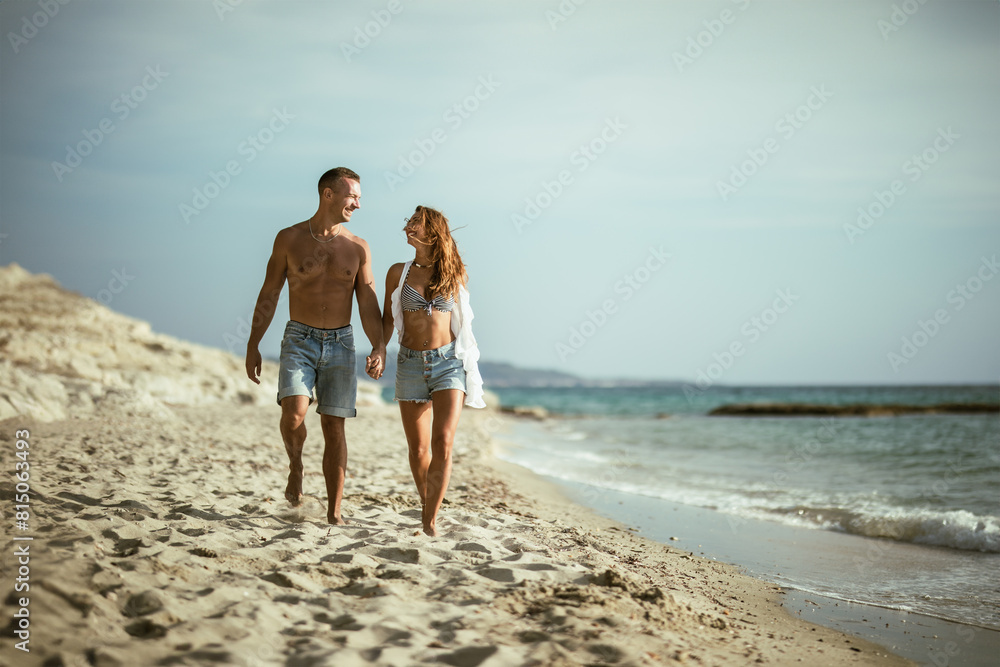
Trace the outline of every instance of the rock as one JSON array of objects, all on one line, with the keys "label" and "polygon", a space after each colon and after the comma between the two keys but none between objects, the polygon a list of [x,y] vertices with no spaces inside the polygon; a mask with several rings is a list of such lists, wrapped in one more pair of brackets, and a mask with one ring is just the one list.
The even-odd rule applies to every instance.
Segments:
[{"label": "rock", "polygon": [[127,616],[134,617],[142,616],[156,612],[163,608],[163,602],[158,593],[153,590],[149,590],[130,596],[123,608],[122,613]]},{"label": "rock", "polygon": [[549,413],[545,408],[538,406],[518,406],[506,407],[501,407],[501,412],[514,415],[514,416],[532,418],[538,420],[543,420],[549,418]]},{"label": "rock", "polygon": [[755,403],[751,404],[731,404],[718,407],[707,413],[711,416],[858,416],[866,417],[891,416],[919,413],[955,413],[959,414],[978,413],[1000,413],[1000,403],[952,403],[929,405],[883,404],[867,404],[833,405],[790,403]]},{"label": "rock", "polygon": [[166,627],[149,619],[142,618],[130,624],[124,628],[128,634],[141,639],[148,639],[159,638],[165,636],[168,630]]}]

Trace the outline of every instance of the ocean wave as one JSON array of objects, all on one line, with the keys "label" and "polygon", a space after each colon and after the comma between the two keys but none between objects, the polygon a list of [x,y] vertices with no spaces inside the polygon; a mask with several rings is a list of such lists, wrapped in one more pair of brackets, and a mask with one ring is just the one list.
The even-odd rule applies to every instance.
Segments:
[{"label": "ocean wave", "polygon": [[636,482],[607,469],[600,475],[590,475],[556,466],[549,466],[535,472],[572,482],[581,483],[596,489],[602,488],[635,495],[653,497],[754,519],[774,521],[803,528],[832,530],[865,537],[886,539],[921,545],[1000,554],[1000,517],[980,516],[966,510],[944,511],[916,508],[908,509],[843,498],[842,506],[830,506],[817,497],[808,505],[790,506],[781,502],[788,497],[747,493],[734,493],[730,490],[697,488],[689,478],[686,486],[678,485],[670,489]]},{"label": "ocean wave", "polygon": [[[835,489],[804,485],[782,486],[763,482],[732,466],[715,467],[710,475],[705,473],[706,462],[692,459],[688,452],[681,452],[671,461],[653,456],[642,450],[611,446],[607,438],[595,438],[594,446],[567,446],[566,441],[549,437],[536,442],[524,450],[509,452],[512,460],[544,475],[589,487],[585,497],[599,495],[601,489],[654,498],[746,518],[776,522],[801,528],[827,530],[918,545],[1000,554],[1000,518],[982,504],[962,509],[961,499],[951,498],[953,510],[928,507],[923,497],[907,496],[908,489],[889,485],[888,492]],[[566,427],[562,437],[579,431]]]},{"label": "ocean wave", "polygon": [[992,553],[1000,553],[1000,518],[992,516],[979,516],[965,510],[941,511],[922,509],[875,509],[855,510],[840,508],[819,508],[797,507],[790,512],[771,510],[774,514],[780,514],[797,522],[812,523],[817,527],[835,530],[866,537],[880,538],[923,545]]}]

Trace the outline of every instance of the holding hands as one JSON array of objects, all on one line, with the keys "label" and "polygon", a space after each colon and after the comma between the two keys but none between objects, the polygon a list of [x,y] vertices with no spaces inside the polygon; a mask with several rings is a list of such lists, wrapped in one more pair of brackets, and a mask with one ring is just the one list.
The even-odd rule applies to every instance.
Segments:
[{"label": "holding hands", "polygon": [[376,380],[380,378],[384,371],[384,364],[386,352],[384,348],[377,350],[373,349],[372,353],[366,359],[366,365],[365,372],[371,377]]}]

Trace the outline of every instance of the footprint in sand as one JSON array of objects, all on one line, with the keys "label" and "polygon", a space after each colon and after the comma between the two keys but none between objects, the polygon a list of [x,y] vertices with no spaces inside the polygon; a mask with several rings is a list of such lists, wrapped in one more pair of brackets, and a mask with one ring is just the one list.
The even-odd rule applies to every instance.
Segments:
[{"label": "footprint in sand", "polygon": [[454,547],[455,550],[462,551],[469,551],[476,552],[491,553],[489,548],[481,544],[469,541],[471,542],[461,542]]}]

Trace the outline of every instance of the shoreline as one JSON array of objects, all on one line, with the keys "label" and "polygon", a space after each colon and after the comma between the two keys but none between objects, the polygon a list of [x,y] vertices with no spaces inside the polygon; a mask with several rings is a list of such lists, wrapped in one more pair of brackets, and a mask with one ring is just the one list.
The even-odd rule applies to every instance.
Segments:
[{"label": "shoreline", "polygon": [[[859,544],[871,541],[866,538],[740,519],[740,533],[769,546],[749,557],[747,551],[728,552],[713,542],[719,533],[736,532],[726,515],[711,510],[681,505],[658,499],[649,499],[649,505],[635,504],[625,509],[617,509],[629,495],[602,489],[595,493],[593,488],[544,476],[498,457],[501,472],[514,478],[523,477],[546,489],[546,499],[556,495],[556,502],[598,515],[611,523],[657,544],[694,555],[696,551],[711,562],[726,563],[747,576],[780,589],[771,601],[798,618],[872,642],[901,657],[923,665],[959,665],[974,667],[987,667],[993,664],[1000,647],[1000,631],[974,624],[842,598],[795,585],[788,576],[777,581],[767,573],[755,570],[748,564],[778,549],[793,548],[785,559],[807,558],[813,553],[832,549],[831,543],[844,537]],[[651,526],[642,516],[655,511],[673,511],[677,521],[674,530],[683,537],[677,538]],[[920,549],[913,545],[890,543],[882,549]]]},{"label": "shoreline", "polygon": [[[557,513],[565,521],[596,525],[605,530],[633,536],[636,543],[652,550],[660,549],[683,559],[720,565],[760,584],[757,594],[761,595],[765,604],[773,605],[773,612],[785,615],[787,619],[815,625],[836,634],[848,635],[868,644],[876,652],[880,650],[906,661],[917,660],[913,655],[904,655],[882,641],[883,635],[874,634],[867,636],[859,633],[860,628],[850,628],[852,622],[873,614],[864,612],[875,608],[856,603],[849,606],[855,607],[846,622],[837,627],[825,617],[808,619],[802,616],[804,611],[812,615],[822,607],[808,598],[828,600],[830,605],[847,604],[818,594],[810,594],[772,582],[748,572],[739,565],[696,554],[692,551],[646,536],[644,532],[572,499],[567,488],[554,479],[539,475],[522,466],[496,457],[490,464],[514,489],[528,497],[533,496],[540,502],[544,502],[548,511]],[[904,664],[924,664],[918,661]]]},{"label": "shoreline", "polygon": [[[0,423],[0,439],[7,445],[15,427],[31,429],[33,466],[31,591],[32,653],[14,651],[12,637],[0,645],[0,661],[10,665],[73,664],[279,665],[300,664],[390,665],[438,662],[463,666],[611,664],[741,664],[912,665],[878,645],[792,617],[780,605],[778,588],[721,564],[640,537],[591,511],[546,493],[539,483],[492,460],[491,438],[499,418],[494,412],[466,411],[455,443],[453,481],[438,521],[444,535],[430,540],[419,531],[419,504],[406,461],[405,442],[395,406],[369,406],[348,422],[349,473],[344,500],[345,528],[326,525],[318,417],[311,411],[307,419],[305,505],[292,509],[281,497],[287,467],[277,430],[278,406],[219,404],[200,408],[171,406],[154,418],[111,414],[43,423],[18,418]],[[9,624],[14,608],[7,601],[0,609],[2,624]],[[2,498],[10,499],[10,483],[0,480]]]},{"label": "shoreline", "polygon": [[[503,435],[494,444],[494,449],[487,463],[513,490],[534,505],[543,503],[548,516],[555,515],[557,520],[584,525],[603,532],[607,536],[614,535],[616,544],[621,537],[650,551],[664,553],[689,562],[717,565],[736,572],[737,576],[756,582],[754,593],[762,598],[754,602],[772,605],[773,611],[785,616],[785,621],[806,623],[803,631],[816,632],[816,626],[842,637],[849,635],[865,645],[874,653],[890,653],[881,657],[889,661],[899,660],[901,664],[913,664],[912,657],[896,654],[876,638],[861,636],[843,628],[834,628],[828,623],[798,618],[793,613],[799,615],[815,604],[807,601],[798,602],[795,595],[789,595],[790,589],[744,572],[741,566],[696,555],[691,551],[645,536],[643,532],[572,498],[567,489],[560,481],[536,473],[528,468],[501,458],[497,450],[502,447]],[[513,419],[532,419],[533,415],[512,415]]]}]

